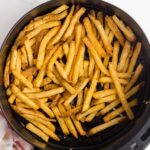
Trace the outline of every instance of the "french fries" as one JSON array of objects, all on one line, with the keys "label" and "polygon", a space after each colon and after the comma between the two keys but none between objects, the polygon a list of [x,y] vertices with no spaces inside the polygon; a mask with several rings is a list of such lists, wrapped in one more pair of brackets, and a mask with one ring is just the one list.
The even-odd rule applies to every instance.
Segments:
[{"label": "french fries", "polygon": [[[58,142],[62,139],[56,134],[71,135],[77,140],[81,136],[91,136],[120,123],[126,118],[134,119],[134,115],[132,111],[132,107],[138,107],[138,98],[131,99],[144,85],[144,81],[141,81],[140,76],[144,67],[143,63],[137,63],[142,47],[141,41],[136,41],[137,37],[130,27],[124,23],[121,19],[114,15],[110,16],[106,15],[103,11],[90,10],[78,5],[65,5],[65,4],[44,15],[37,17],[30,21],[28,25],[20,32],[13,45],[5,63],[4,74],[4,85],[8,98],[8,102],[13,110],[27,121],[26,128],[38,136],[47,143],[50,138]],[[98,117],[103,118],[101,125],[96,121]],[[85,122],[89,122],[90,126],[96,126],[89,129]]]}]

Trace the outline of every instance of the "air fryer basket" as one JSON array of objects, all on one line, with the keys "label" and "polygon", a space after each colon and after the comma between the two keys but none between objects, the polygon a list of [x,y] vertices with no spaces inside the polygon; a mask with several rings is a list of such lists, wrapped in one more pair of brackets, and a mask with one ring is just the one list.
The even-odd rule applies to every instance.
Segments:
[{"label": "air fryer basket", "polygon": [[[3,44],[1,49],[0,60],[0,100],[2,108],[6,118],[14,130],[22,137],[27,141],[39,148],[44,149],[48,149],[52,150],[57,149],[94,149],[92,148],[110,150],[123,149],[121,150],[140,149],[138,150],[144,149],[150,139],[149,137],[150,133],[150,121],[149,117],[150,111],[150,106],[149,101],[150,93],[150,46],[146,37],[142,30],[134,20],[127,14],[118,8],[112,5],[102,1],[98,0],[82,0],[78,1],[62,0],[52,0],[41,5],[35,8],[28,13],[19,20],[9,33],[6,38]],[[107,14],[112,15],[110,14],[115,14],[118,16],[133,29],[137,36],[137,39],[142,42],[142,51],[137,63],[143,63],[144,68],[143,72],[139,81],[145,81],[145,85],[136,96],[139,100],[139,104],[134,110],[136,118],[132,121],[127,120],[118,125],[105,130],[91,137],[79,137],[79,139],[75,139],[71,136],[64,136],[60,131],[60,129],[57,125],[57,132],[61,139],[61,142],[57,142],[50,139],[48,143],[43,142],[41,139],[34,135],[25,128],[25,121],[11,110],[9,106],[3,85],[3,73],[6,59],[12,45],[15,39],[18,34],[29,21],[35,17],[43,14],[48,12],[52,9],[63,4],[71,4],[74,3],[79,4],[86,7],[87,9],[102,10]],[[87,123],[83,128],[87,129],[98,124],[102,122],[102,118],[98,116],[93,123]]]}]

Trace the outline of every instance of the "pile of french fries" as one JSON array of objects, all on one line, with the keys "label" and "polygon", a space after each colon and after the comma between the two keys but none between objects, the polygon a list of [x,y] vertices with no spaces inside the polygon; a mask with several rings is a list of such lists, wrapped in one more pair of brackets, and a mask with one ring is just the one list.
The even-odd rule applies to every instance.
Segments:
[{"label": "pile of french fries", "polygon": [[[56,131],[55,122],[58,122],[63,134],[66,135],[70,134],[77,139],[79,135],[84,136],[90,136],[117,124],[123,121],[125,118],[134,119],[132,108],[139,104],[136,98],[132,99],[132,96],[138,92],[145,82],[137,83],[144,65],[136,63],[141,50],[141,43],[137,41],[134,33],[130,27],[124,24],[124,22],[115,15],[111,16],[106,15],[101,11],[97,12],[93,10],[87,11],[85,7],[72,5],[71,7],[63,5],[49,13],[35,18],[21,31],[13,45],[7,59],[4,74],[4,84],[8,97],[8,101],[12,109],[27,121],[26,128],[47,142],[51,138],[60,142],[60,137],[54,132]],[[92,122],[96,116],[103,116],[104,123],[96,126],[86,131],[82,126],[86,122]],[[101,91],[96,87],[101,86]]]}]

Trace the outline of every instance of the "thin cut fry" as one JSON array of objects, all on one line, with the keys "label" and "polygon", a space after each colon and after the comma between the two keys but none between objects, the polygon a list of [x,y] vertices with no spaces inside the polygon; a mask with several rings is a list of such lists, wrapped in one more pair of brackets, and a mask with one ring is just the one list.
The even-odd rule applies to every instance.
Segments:
[{"label": "thin cut fry", "polygon": [[8,56],[6,63],[5,69],[4,72],[4,85],[6,89],[9,85],[10,83],[10,56]]},{"label": "thin cut fry", "polygon": [[64,4],[62,5],[51,12],[51,14],[58,14],[64,11],[69,8],[67,5]]},{"label": "thin cut fry", "polygon": [[126,118],[124,117],[120,117],[116,118],[108,122],[97,126],[89,130],[87,134],[89,135],[87,136],[91,136],[103,130],[115,125],[120,123]]},{"label": "thin cut fry", "polygon": [[110,74],[113,80],[117,93],[118,96],[122,105],[126,112],[130,120],[134,119],[134,115],[130,107],[127,102],[126,97],[125,99],[125,95],[119,82],[117,74],[114,68],[113,69],[113,64],[111,63],[110,62],[109,67]]}]

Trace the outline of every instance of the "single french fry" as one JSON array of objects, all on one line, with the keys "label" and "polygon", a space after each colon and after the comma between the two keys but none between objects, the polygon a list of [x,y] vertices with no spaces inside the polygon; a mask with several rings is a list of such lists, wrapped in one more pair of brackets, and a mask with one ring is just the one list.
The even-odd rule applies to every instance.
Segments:
[{"label": "single french fry", "polygon": [[75,114],[81,111],[82,107],[83,106],[78,106],[74,108],[72,108],[68,110],[60,116],[64,117],[69,117],[73,115],[71,114]]},{"label": "single french fry", "polygon": [[89,15],[90,18],[93,23],[96,27],[99,33],[104,44],[105,50],[106,48],[107,53],[111,55],[112,53],[112,46],[109,40],[107,35],[106,34],[102,25],[98,20],[93,17]]},{"label": "single french fry", "polygon": [[83,41],[87,47],[89,52],[90,54],[91,52],[91,56],[92,55],[94,60],[96,64],[100,70],[100,72],[101,70],[104,74],[109,75],[109,72],[108,71],[103,64],[101,58],[99,58],[96,51],[89,40],[87,39],[89,38],[85,37],[84,36]]},{"label": "single french fry", "polygon": [[94,112],[88,115],[85,119],[86,122],[91,122],[94,118],[96,115],[98,111],[97,111],[95,112]]},{"label": "single french fry", "polygon": [[73,94],[68,94],[65,98],[65,100],[64,104],[67,109],[68,107],[68,106],[76,96],[80,93],[83,88],[84,90],[84,88],[87,84],[89,82],[89,78],[86,78],[79,80],[75,87],[76,92]]},{"label": "single french fry", "polygon": [[[72,135],[76,138],[78,138],[78,135],[73,123],[70,117],[65,117],[64,119],[68,129]],[[65,107],[61,104],[58,104],[58,108],[61,114],[67,113],[66,112]]]},{"label": "single french fry", "polygon": [[88,60],[84,60],[83,65],[84,75],[83,73],[84,77],[88,77],[88,74],[89,62]]},{"label": "single french fry", "polygon": [[24,77],[28,77],[30,75],[36,76],[37,74],[37,68],[35,67],[30,67],[28,68],[21,72],[21,73]]},{"label": "single french fry", "polygon": [[44,61],[45,52],[47,44],[53,36],[55,36],[58,31],[60,28],[60,26],[55,26],[57,27],[52,28],[44,37],[42,40],[40,45],[39,48],[37,59],[36,67],[39,69],[41,69],[42,66]]},{"label": "single french fry", "polygon": [[16,94],[16,98],[17,97],[24,103],[36,110],[39,108],[34,102],[31,102],[33,101],[29,99],[26,95],[21,92],[19,88],[14,85],[12,85],[12,91],[14,94],[15,96]]},{"label": "single french fry", "polygon": [[[54,64],[58,58],[59,56],[62,52],[62,46],[60,46],[57,50],[52,56],[50,60],[48,65],[48,69],[47,72],[49,73],[53,70]],[[47,75],[48,75],[48,74],[47,73]]]},{"label": "single french fry", "polygon": [[91,101],[94,91],[95,91],[99,76],[100,73],[98,69],[96,69],[92,79],[91,82],[91,84],[89,90],[88,90],[85,98],[83,104],[82,112],[83,112],[89,109]]},{"label": "single french fry", "polygon": [[119,72],[122,72],[124,67],[125,61],[126,61],[129,54],[130,53],[131,45],[128,41],[126,41],[123,48],[119,61],[117,68],[118,73]]},{"label": "single french fry", "polygon": [[85,47],[83,43],[81,43],[76,57],[74,63],[73,73],[72,78],[73,83],[76,84],[78,80],[79,76],[80,67],[80,63],[83,56],[84,58]]},{"label": "single french fry", "polygon": [[33,88],[33,87],[32,83],[27,80],[23,75],[15,70],[12,70],[13,75],[22,83],[29,88]]},{"label": "single french fry", "polygon": [[49,137],[42,131],[33,125],[34,124],[28,123],[26,126],[26,128],[41,138],[45,141],[48,142]]},{"label": "single french fry", "polygon": [[103,18],[103,13],[104,12],[100,11],[98,12],[97,13],[97,19],[101,22],[102,26],[104,21]]},{"label": "single french fry", "polygon": [[17,55],[18,51],[17,53],[17,49],[14,45],[11,50],[10,57],[10,69],[12,70],[16,69]]},{"label": "single french fry", "polygon": [[[117,116],[125,111],[123,107],[122,106],[118,108],[117,109],[112,111],[112,112],[109,113],[103,118],[104,122],[107,122],[113,119]],[[138,102],[137,99],[132,100],[130,103],[129,101],[129,106],[132,107],[136,106]]]},{"label": "single french fry", "polygon": [[95,134],[108,128],[117,124],[121,123],[125,118],[126,117],[118,117],[108,122],[97,126],[90,129],[87,134],[89,136],[91,136]]},{"label": "single french fry", "polygon": [[55,62],[55,63],[57,71],[58,71],[60,76],[64,79],[67,80],[68,77],[65,70],[64,69],[58,61]]},{"label": "single french fry", "polygon": [[104,108],[105,106],[105,104],[101,104],[94,106],[90,108],[82,113],[77,114],[76,117],[79,121],[80,120],[84,117],[92,113],[100,110]]},{"label": "single french fry", "polygon": [[77,98],[77,102],[76,106],[81,106],[83,103],[83,91],[82,91],[78,94]]},{"label": "single french fry", "polygon": [[136,82],[141,74],[143,69],[143,65],[141,64],[139,64],[136,69],[135,72],[128,83],[125,87],[124,92],[127,92]]},{"label": "single french fry", "polygon": [[61,114],[57,106],[56,106],[52,108],[53,113],[54,113],[61,128],[63,133],[66,135],[70,134],[69,133],[69,131],[63,118],[59,117],[61,116]]},{"label": "single french fry", "polygon": [[56,95],[49,106],[49,107],[53,108],[51,107],[55,107],[60,100],[61,96],[59,93],[58,95]]},{"label": "single french fry", "polygon": [[[101,77],[99,80],[100,83],[113,83],[113,80],[109,77]],[[120,84],[125,85],[129,84],[128,83],[128,81],[124,79],[119,79]]]},{"label": "single french fry", "polygon": [[121,20],[115,15],[113,15],[112,18],[119,28],[124,34],[127,39],[132,42],[134,42],[136,39],[136,37],[132,30],[128,30],[128,28],[126,28],[122,20]]},{"label": "single french fry", "polygon": [[44,90],[47,90],[45,91],[53,89],[60,87],[56,84],[48,84],[44,86]]},{"label": "single french fry", "polygon": [[26,50],[24,46],[21,48],[21,66],[24,70],[28,65],[28,60]]},{"label": "single french fry", "polygon": [[82,24],[77,24],[75,27],[75,56],[77,53],[81,42],[82,34],[82,28],[83,28]]},{"label": "single french fry", "polygon": [[116,94],[111,94],[113,95],[109,95],[109,96],[98,99],[92,101],[92,105],[95,105],[105,103],[109,103],[115,100],[116,98]]},{"label": "single french fry", "polygon": [[115,69],[117,69],[118,62],[118,58],[120,46],[118,41],[115,41],[114,44],[113,51],[112,62]]},{"label": "single french fry", "polygon": [[11,104],[13,104],[16,98],[16,95],[15,94],[11,94],[9,98],[8,97],[8,102]]},{"label": "single french fry", "polygon": [[64,68],[66,72],[67,75],[70,73],[72,65],[73,65],[73,62],[75,54],[75,43],[73,40],[70,44],[69,51],[67,57],[67,61],[65,65],[65,68]]},{"label": "single french fry", "polygon": [[127,79],[131,78],[132,74],[124,72],[122,73],[117,73],[118,77],[121,79]]},{"label": "single french fry", "polygon": [[54,118],[54,114],[52,110],[44,103],[40,103],[40,105],[39,105],[42,110],[51,118]]},{"label": "single french fry", "polygon": [[11,88],[9,86],[6,91],[7,96],[10,96],[12,93]]},{"label": "single french fry", "polygon": [[94,98],[97,99],[109,96],[109,95],[116,94],[116,90],[114,89],[106,89],[108,90],[103,90],[95,92],[93,95]]},{"label": "single french fry", "polygon": [[64,35],[63,38],[65,40],[70,36],[71,36],[72,33],[75,27],[75,25],[83,14],[85,13],[86,9],[83,7],[82,7],[77,11],[79,12],[75,12],[77,13],[73,16],[68,28],[67,29],[67,30]]},{"label": "single french fry", "polygon": [[71,117],[77,130],[81,136],[85,136],[86,134],[86,133],[83,128],[80,122],[76,119],[75,115],[72,115]]},{"label": "single french fry", "polygon": [[4,85],[6,89],[10,84],[10,55],[9,55],[6,61],[6,64],[4,72]]},{"label": "single french fry", "polygon": [[86,30],[88,39],[89,39],[97,53],[99,57],[104,57],[106,54],[105,50],[103,49],[96,37],[93,31],[92,25],[88,17],[87,17],[83,19],[84,26]]},{"label": "single french fry", "polygon": [[62,5],[51,12],[51,14],[58,14],[64,11],[70,7],[64,4]]},{"label": "single french fry", "polygon": [[89,72],[88,73],[90,78],[92,78],[94,70],[95,64],[95,62],[92,56],[91,55],[90,53],[89,56]]},{"label": "single french fry", "polygon": [[63,92],[64,92],[65,89],[63,87],[59,87],[51,90],[38,92],[39,93],[30,93],[26,94],[29,98],[34,99],[45,98],[50,97],[54,95],[59,94]]},{"label": "single french fry", "polygon": [[118,96],[122,105],[126,112],[130,120],[134,119],[134,115],[130,107],[127,102],[126,97],[125,99],[125,95],[119,82],[117,74],[114,68],[113,69],[113,64],[111,63],[110,62],[109,67],[110,74],[113,80],[113,82],[115,86],[117,93]]},{"label": "single french fry", "polygon": [[40,69],[37,76],[33,81],[33,86],[37,88],[39,88],[41,86],[43,79],[45,75],[45,70],[41,69]]},{"label": "single french fry", "polygon": [[63,44],[63,50],[66,57],[67,58],[68,57],[69,47],[68,43],[66,42],[64,43]]},{"label": "single french fry", "polygon": [[134,50],[133,54],[131,58],[127,72],[130,73],[132,73],[134,69],[136,63],[139,55],[141,51],[141,44],[142,43],[138,42],[135,47]]},{"label": "single french fry", "polygon": [[105,19],[110,29],[111,29],[115,36],[118,40],[121,45],[124,46],[125,40],[123,35],[122,34],[113,20],[110,16],[106,16]]},{"label": "single french fry", "polygon": [[26,34],[27,39],[29,40],[34,37],[38,34],[43,30],[45,29],[49,29],[57,26],[60,26],[61,22],[59,21],[50,21],[38,27]]},{"label": "single french fry", "polygon": [[29,65],[29,66],[33,66],[33,51],[30,44],[29,40],[26,40],[24,43],[27,54]]}]

